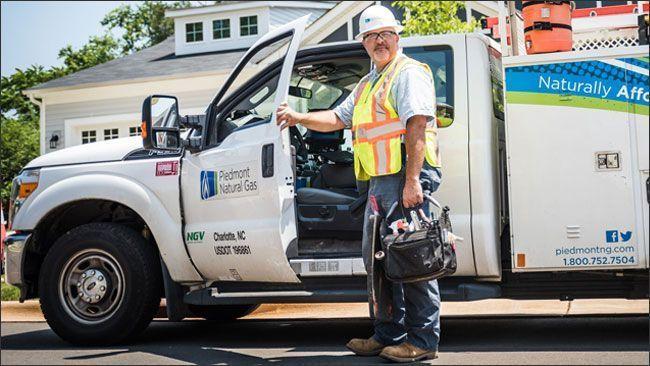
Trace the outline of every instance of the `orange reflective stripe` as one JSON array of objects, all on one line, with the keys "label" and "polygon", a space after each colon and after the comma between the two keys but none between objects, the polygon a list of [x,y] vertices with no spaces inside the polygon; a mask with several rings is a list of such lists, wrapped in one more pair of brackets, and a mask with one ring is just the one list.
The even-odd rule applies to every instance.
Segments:
[{"label": "orange reflective stripe", "polygon": [[386,163],[385,168],[386,166],[386,171],[387,173],[390,169],[391,167],[391,163],[390,144],[390,139],[386,139],[384,143],[384,151],[386,158]]},{"label": "orange reflective stripe", "polygon": [[379,161],[378,146],[375,144],[372,145],[373,150],[374,166],[374,170],[375,170],[374,174],[379,174]]},{"label": "orange reflective stripe", "polygon": [[375,157],[375,164],[374,168],[375,174],[384,175],[388,173],[389,169],[388,161],[389,157],[385,153],[389,142],[382,140],[372,144]]},{"label": "orange reflective stripe", "polygon": [[386,105],[386,100],[390,90],[391,89],[386,87],[389,85],[392,85],[393,78],[397,72],[401,67],[407,60],[404,56],[399,60],[398,60],[390,70],[388,70],[381,87],[378,91],[380,92],[380,101],[382,106]]},{"label": "orange reflective stripe", "polygon": [[373,143],[377,141],[388,140],[393,139],[391,138],[401,137],[406,132],[406,128],[402,130],[396,131],[391,133],[371,138],[361,138],[357,137],[357,138],[353,140],[353,144],[364,143]]},{"label": "orange reflective stripe", "polygon": [[403,133],[406,131],[403,125],[399,119],[390,123],[374,124],[361,125],[354,132],[355,138],[360,139],[364,139],[368,140],[375,139],[383,137],[387,135],[391,135],[397,133]]},{"label": "orange reflective stripe", "polygon": [[392,118],[379,122],[372,122],[372,121],[365,123],[361,123],[357,125],[353,125],[352,127],[352,131],[355,131],[359,129],[369,129],[382,126],[400,121],[401,121],[399,117],[394,117],[396,118]]},{"label": "orange reflective stripe", "polygon": [[386,112],[383,108],[382,106],[378,106],[377,104],[377,100],[376,95],[372,96],[371,110],[371,114],[374,122],[376,123],[380,123],[386,120],[387,119]]},{"label": "orange reflective stripe", "polygon": [[357,105],[360,98],[367,84],[367,80],[362,80],[358,85],[355,95],[354,104]]}]

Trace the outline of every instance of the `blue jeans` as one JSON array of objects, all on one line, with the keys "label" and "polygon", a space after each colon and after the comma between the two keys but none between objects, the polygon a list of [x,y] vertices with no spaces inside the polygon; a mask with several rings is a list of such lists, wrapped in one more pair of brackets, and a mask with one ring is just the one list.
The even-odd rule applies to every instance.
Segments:
[{"label": "blue jeans", "polygon": [[[373,338],[384,345],[392,345],[401,343],[405,341],[417,347],[427,350],[437,350],[440,336],[440,295],[437,280],[400,284],[383,280],[374,321],[374,333]],[[399,201],[403,187],[404,169],[398,174],[370,178],[368,190],[368,196],[374,195],[383,212],[387,213],[393,203]],[[369,202],[366,207],[364,222],[364,233],[362,243],[362,251],[366,270],[369,271],[371,251],[372,226],[369,219],[372,209]],[[429,185],[430,192],[434,192],[438,187],[441,181],[441,174],[439,169],[430,167],[425,161],[420,177],[423,186]],[[401,201],[400,205],[388,222],[398,219],[401,215]],[[423,209],[429,215],[429,205],[424,205]],[[372,286],[369,280],[368,287]]]}]

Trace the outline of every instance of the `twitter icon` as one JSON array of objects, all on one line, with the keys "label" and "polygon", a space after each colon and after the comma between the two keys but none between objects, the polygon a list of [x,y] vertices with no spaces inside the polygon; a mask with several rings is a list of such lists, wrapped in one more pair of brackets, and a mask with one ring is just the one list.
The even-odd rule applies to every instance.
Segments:
[{"label": "twitter icon", "polygon": [[620,232],[620,238],[622,242],[626,242],[630,240],[632,235],[632,233],[631,231],[627,231],[625,232]]}]

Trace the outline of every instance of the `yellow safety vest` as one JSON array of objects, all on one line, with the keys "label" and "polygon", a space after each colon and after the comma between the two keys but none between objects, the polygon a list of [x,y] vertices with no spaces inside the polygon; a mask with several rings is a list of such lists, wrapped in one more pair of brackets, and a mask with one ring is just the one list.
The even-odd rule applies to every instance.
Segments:
[{"label": "yellow safety vest", "polygon": [[[389,98],[393,82],[404,67],[409,64],[415,64],[426,69],[430,76],[431,71],[428,65],[419,62],[403,55],[399,55],[389,64],[374,85],[368,82],[369,76],[367,75],[360,81],[355,94],[355,103],[352,121],[352,126],[355,176],[359,180],[368,180],[372,177],[398,173],[402,166],[402,157],[401,142],[406,130]],[[440,167],[440,161],[437,143],[437,125],[435,120],[427,124],[425,134],[426,140],[425,159],[432,167]],[[430,97],[435,98],[435,94]]]}]

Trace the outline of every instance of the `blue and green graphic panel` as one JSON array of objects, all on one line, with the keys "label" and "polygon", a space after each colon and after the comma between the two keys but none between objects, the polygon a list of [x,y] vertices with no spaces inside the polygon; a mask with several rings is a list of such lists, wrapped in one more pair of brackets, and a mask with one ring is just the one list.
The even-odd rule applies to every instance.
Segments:
[{"label": "blue and green graphic panel", "polygon": [[643,56],[638,58],[625,58],[606,60],[598,60],[512,67],[506,70],[506,99],[509,104],[532,104],[608,110],[648,115],[649,95],[650,90],[648,74],[648,58]]},{"label": "blue and green graphic panel", "polygon": [[200,177],[201,191],[201,199],[206,200],[211,198],[219,194],[218,181],[216,176],[215,171],[201,171]]}]

